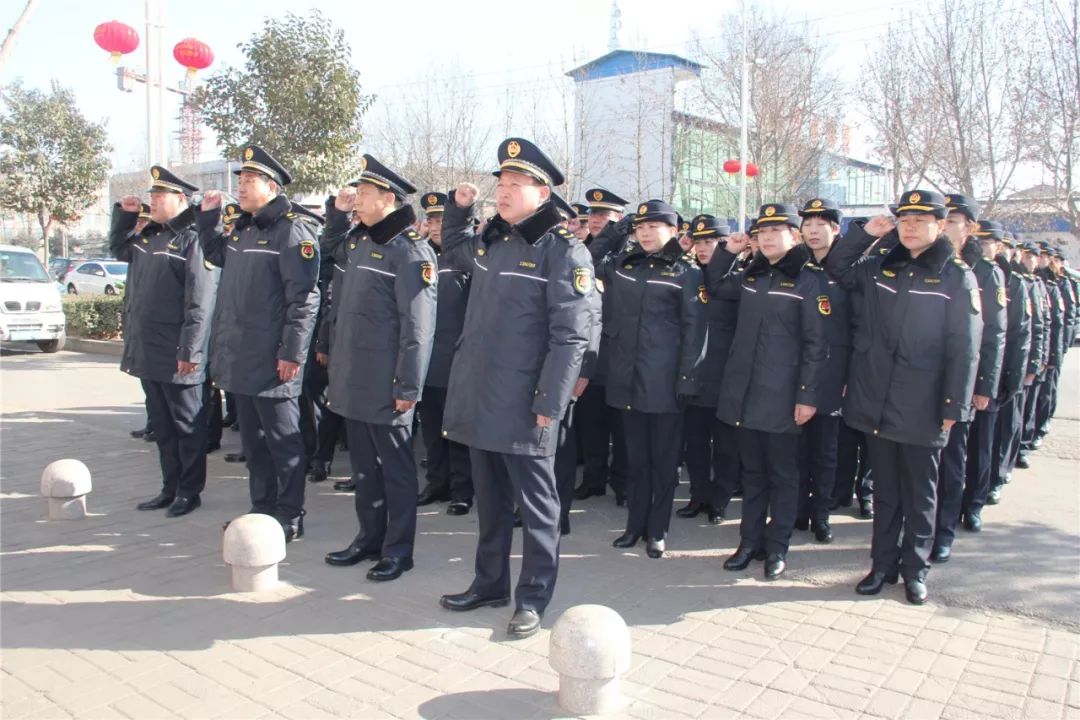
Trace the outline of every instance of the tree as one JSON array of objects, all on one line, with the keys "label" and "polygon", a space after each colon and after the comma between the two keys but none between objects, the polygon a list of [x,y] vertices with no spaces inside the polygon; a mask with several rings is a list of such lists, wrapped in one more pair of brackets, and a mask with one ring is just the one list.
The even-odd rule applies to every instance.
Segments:
[{"label": "tree", "polygon": [[1040,11],[1043,25],[1042,40],[1032,49],[1040,55],[1039,78],[1029,89],[1029,98],[1034,106],[1032,116],[1036,138],[1033,155],[1051,181],[1053,209],[1067,219],[1074,232],[1080,231],[1080,4],[1074,1],[1067,12],[1057,0],[1042,0]]},{"label": "tree", "polygon": [[[808,24],[793,24],[788,18],[766,15],[754,6],[750,12],[747,54],[750,65],[750,110],[747,160],[760,166],[761,174],[756,181],[748,184],[751,200],[794,199],[805,193],[804,181],[816,178],[831,148],[836,145],[844,98],[842,84],[836,71],[829,67],[826,41],[817,38]],[[698,38],[693,42],[692,55],[705,66],[702,76],[701,89],[707,114],[736,132],[741,125],[741,80],[743,56],[741,42],[726,40],[734,34],[726,31],[724,42],[718,43]],[[735,12],[719,24],[725,30],[741,27],[742,18]]]},{"label": "tree", "polygon": [[32,13],[37,3],[37,0],[27,0],[22,11],[0,45],[0,76],[2,76],[8,60],[13,50],[14,46],[15,40]]},{"label": "tree", "polygon": [[357,152],[361,137],[360,120],[374,98],[362,94],[358,72],[347,62],[352,53],[343,31],[335,27],[322,13],[316,11],[300,16],[290,13],[281,19],[267,19],[262,30],[240,46],[247,58],[243,69],[229,67],[209,77],[192,98],[202,121],[216,133],[219,146],[228,157],[237,157],[246,143],[257,143],[276,155],[295,177],[290,189],[300,192],[319,192],[335,186],[358,171]]},{"label": "tree", "polygon": [[24,88],[18,84],[9,85],[3,92],[7,112],[0,116],[0,208],[35,216],[40,227],[42,243],[49,237],[54,223],[76,221],[80,212],[92,205],[106,182],[110,166],[107,157],[112,147],[107,143],[105,125],[88,121],[78,110],[72,93],[54,83],[49,93]]},{"label": "tree", "polygon": [[980,198],[983,209],[989,214],[1009,190],[1016,172],[1034,148],[1034,105],[1028,98],[1037,76],[1036,54],[1026,39],[1036,35],[1024,6],[1007,6],[1003,0],[988,3],[975,0],[945,0],[933,15],[913,14],[888,29],[886,39],[864,66],[863,94],[882,155],[894,163],[896,177],[914,185],[924,180],[942,189]]}]

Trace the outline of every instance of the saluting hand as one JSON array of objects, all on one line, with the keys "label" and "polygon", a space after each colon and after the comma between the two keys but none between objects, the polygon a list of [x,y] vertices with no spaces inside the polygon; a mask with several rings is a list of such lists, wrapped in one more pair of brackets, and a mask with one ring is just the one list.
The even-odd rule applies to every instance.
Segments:
[{"label": "saluting hand", "polygon": [[127,212],[136,212],[140,211],[142,203],[140,198],[136,196],[130,195],[121,198],[120,203],[120,208]]},{"label": "saluting hand", "polygon": [[298,375],[300,367],[299,363],[292,362],[284,360],[277,360],[277,371],[279,379],[284,382],[290,381]]},{"label": "saluting hand", "polygon": [[221,207],[223,198],[223,193],[218,190],[207,190],[203,194],[200,206],[203,210],[213,210]]},{"label": "saluting hand", "polygon": [[891,216],[883,215],[878,215],[867,221],[863,227],[864,231],[872,237],[881,237],[895,228],[895,221]]},{"label": "saluting hand", "polygon": [[345,186],[339,190],[335,198],[334,205],[336,209],[342,212],[351,213],[355,206],[357,192],[355,187]]},{"label": "saluting hand", "polygon": [[750,236],[746,233],[740,232],[734,232],[728,239],[725,246],[725,249],[735,255],[741,254],[749,245]]},{"label": "saluting hand", "polygon": [[477,186],[471,183],[463,182],[457,185],[454,191],[454,199],[456,204],[461,208],[467,208],[473,205],[476,201],[479,195],[479,190]]}]

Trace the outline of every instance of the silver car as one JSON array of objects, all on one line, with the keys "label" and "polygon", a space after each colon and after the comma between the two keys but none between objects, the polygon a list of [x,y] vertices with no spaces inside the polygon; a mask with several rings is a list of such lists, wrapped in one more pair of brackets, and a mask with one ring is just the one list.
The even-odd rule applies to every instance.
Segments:
[{"label": "silver car", "polygon": [[64,280],[68,294],[103,294],[110,295],[121,294],[125,287],[128,268],[128,263],[112,260],[82,262],[67,274]]}]

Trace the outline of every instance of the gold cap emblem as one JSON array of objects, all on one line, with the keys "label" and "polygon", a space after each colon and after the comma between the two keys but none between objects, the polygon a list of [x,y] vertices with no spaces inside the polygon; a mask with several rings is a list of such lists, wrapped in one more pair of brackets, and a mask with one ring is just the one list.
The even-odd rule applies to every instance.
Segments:
[{"label": "gold cap emblem", "polygon": [[366,170],[367,165],[367,161],[365,157],[361,157],[360,162],[360,169],[362,172]]},{"label": "gold cap emblem", "polygon": [[520,144],[516,141],[510,141],[507,146],[506,150],[507,154],[511,158],[516,158],[520,154],[521,150]]},{"label": "gold cap emblem", "polygon": [[641,204],[638,209],[638,213],[639,215],[643,215],[647,213],[648,208],[647,204]]},{"label": "gold cap emblem", "polygon": [[914,192],[909,195],[908,201],[911,203],[917,203],[921,200],[921,196],[918,192]]},{"label": "gold cap emblem", "polygon": [[253,149],[249,147],[245,149],[244,154],[244,159],[248,161],[252,160],[254,153]]},{"label": "gold cap emblem", "polygon": [[703,221],[699,221],[697,225],[697,230],[700,231],[705,229],[705,222]]},{"label": "gold cap emblem", "polygon": [[603,194],[600,190],[596,190],[593,194],[593,199],[596,201],[601,201],[603,198]]},{"label": "gold cap emblem", "polygon": [[764,211],[764,215],[767,217],[771,217],[775,215],[776,211],[775,207],[771,206],[767,206]]},{"label": "gold cap emblem", "polygon": [[812,208],[821,208],[823,204],[821,200],[814,200],[811,205]]},{"label": "gold cap emblem", "polygon": [[428,204],[433,206],[436,205],[437,201],[437,197],[433,194],[432,194],[428,196]]},{"label": "gold cap emblem", "polygon": [[160,172],[159,171],[156,167],[152,169],[151,173],[152,177],[154,180],[158,180],[160,176]]}]

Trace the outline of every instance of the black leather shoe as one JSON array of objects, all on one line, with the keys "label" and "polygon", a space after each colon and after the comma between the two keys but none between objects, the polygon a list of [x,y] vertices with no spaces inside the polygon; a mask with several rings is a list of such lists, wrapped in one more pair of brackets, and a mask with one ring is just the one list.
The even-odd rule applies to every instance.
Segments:
[{"label": "black leather shoe", "polygon": [[627,532],[622,535],[613,541],[612,546],[618,548],[630,548],[635,546],[642,536],[634,533]]},{"label": "black leather shoe", "polygon": [[606,494],[606,492],[604,488],[597,489],[588,487],[583,484],[574,490],[574,499],[579,500],[584,500],[594,496],[602,496]]},{"label": "black leather shoe", "polygon": [[444,502],[450,500],[449,492],[438,488],[434,488],[429,485],[424,488],[419,494],[417,498],[417,507],[425,506],[439,502]]},{"label": "black leather shoe", "polygon": [[507,627],[507,635],[509,639],[523,639],[532,636],[540,629],[541,623],[541,617],[536,611],[525,609],[517,609]]},{"label": "black leather shoe", "polygon": [[513,528],[521,528],[523,525],[520,510],[515,508],[513,516]]},{"label": "black leather shoe", "polygon": [[507,605],[510,600],[509,596],[484,596],[472,591],[467,591],[463,593],[442,595],[440,599],[440,604],[443,608],[453,611],[463,612],[485,607],[502,607]]},{"label": "black leather shoe", "polygon": [[809,518],[797,518],[794,523],[793,527],[797,530],[803,531],[807,531],[810,527],[810,523]]},{"label": "black leather shoe", "polygon": [[675,514],[680,517],[685,518],[695,518],[706,509],[705,504],[695,501],[691,501],[684,507],[676,510]]},{"label": "black leather shoe", "polygon": [[827,522],[821,522],[816,524],[813,530],[816,542],[827,544],[831,543],[833,540],[833,535],[830,524]]},{"label": "black leather shoe", "polygon": [[707,508],[708,520],[711,525],[720,525],[725,516],[725,509],[709,505]]},{"label": "black leather shoe", "polygon": [[1037,437],[1032,441],[1031,446],[1033,450],[1038,450],[1042,445],[1042,437]]},{"label": "black leather shoe", "polygon": [[141,438],[146,442],[156,442],[156,434],[151,430],[145,433]]},{"label": "black leather shoe", "polygon": [[571,529],[570,522],[568,517],[560,517],[560,536],[567,536],[571,534]]},{"label": "black leather shoe", "polygon": [[872,519],[874,516],[872,502],[868,500],[859,500],[859,508],[860,506],[859,515],[861,519]]},{"label": "black leather shoe", "polygon": [[361,545],[354,543],[343,550],[327,553],[324,558],[326,563],[333,566],[353,566],[365,560],[373,560],[380,559],[381,555],[381,549],[366,549]]},{"label": "black leather shoe", "polygon": [[280,521],[285,537],[285,541],[287,544],[304,537],[304,532],[303,515],[290,520]]},{"label": "black leather shoe", "polygon": [[166,512],[166,516],[171,518],[186,515],[201,506],[201,500],[199,495],[195,495],[190,498],[176,497],[174,501],[171,503]]},{"label": "black leather shoe", "polygon": [[380,582],[391,581],[398,578],[405,572],[413,568],[413,560],[411,556],[403,557],[384,557],[369,570],[366,575],[367,579],[376,582]]},{"label": "black leather shoe", "polygon": [[898,581],[898,573],[887,574],[882,572],[871,571],[867,576],[856,585],[855,592],[861,595],[876,595],[880,593],[885,584],[896,584]]},{"label": "black leather shoe", "polygon": [[246,462],[246,456],[242,453],[227,453],[223,456],[225,461],[231,463],[242,463]]},{"label": "black leather shoe", "polygon": [[650,538],[647,542],[646,552],[648,557],[655,559],[658,559],[662,557],[665,551],[665,540],[661,538],[659,539],[654,539]]},{"label": "black leather shoe", "polygon": [[324,482],[328,479],[330,472],[330,464],[322,461],[316,461],[313,466],[308,478],[308,481],[314,483]]},{"label": "black leather shoe", "polygon": [[937,546],[933,548],[930,558],[930,561],[934,563],[943,563],[948,562],[951,557],[951,547],[947,546]]},{"label": "black leather shoe", "polygon": [[1026,454],[1019,455],[1015,464],[1016,468],[1027,469],[1031,466],[1028,458]]},{"label": "black leather shoe", "polygon": [[740,545],[732,555],[724,561],[723,566],[725,570],[736,571],[745,570],[754,559],[760,559],[760,551],[756,551],[747,546]]},{"label": "black leather shoe", "polygon": [[973,532],[980,532],[982,528],[981,514],[977,513],[966,513],[964,517],[963,524],[964,529]]},{"label": "black leather shoe", "polygon": [[156,510],[168,507],[174,502],[175,497],[163,492],[151,499],[140,503],[136,506],[138,510]]},{"label": "black leather shoe", "polygon": [[347,480],[341,481],[336,481],[333,486],[334,491],[347,492],[355,491],[355,481],[351,479]]},{"label": "black leather shoe", "polygon": [[785,555],[777,553],[768,555],[765,563],[764,572],[764,578],[770,581],[775,580],[782,575],[786,568]]},{"label": "black leather shoe", "polygon": [[992,487],[990,490],[986,501],[988,505],[994,505],[999,504],[1001,499],[1002,488],[1001,485]]},{"label": "black leather shoe", "polygon": [[905,587],[905,596],[908,603],[915,605],[920,605],[924,604],[928,597],[928,592],[924,581],[916,579],[905,579],[904,583]]},{"label": "black leather shoe", "polygon": [[460,516],[468,514],[472,506],[472,501],[451,501],[446,510],[446,514],[456,516]]},{"label": "black leather shoe", "polygon": [[148,429],[146,427],[130,431],[130,436],[136,439],[140,439],[148,433]]}]

